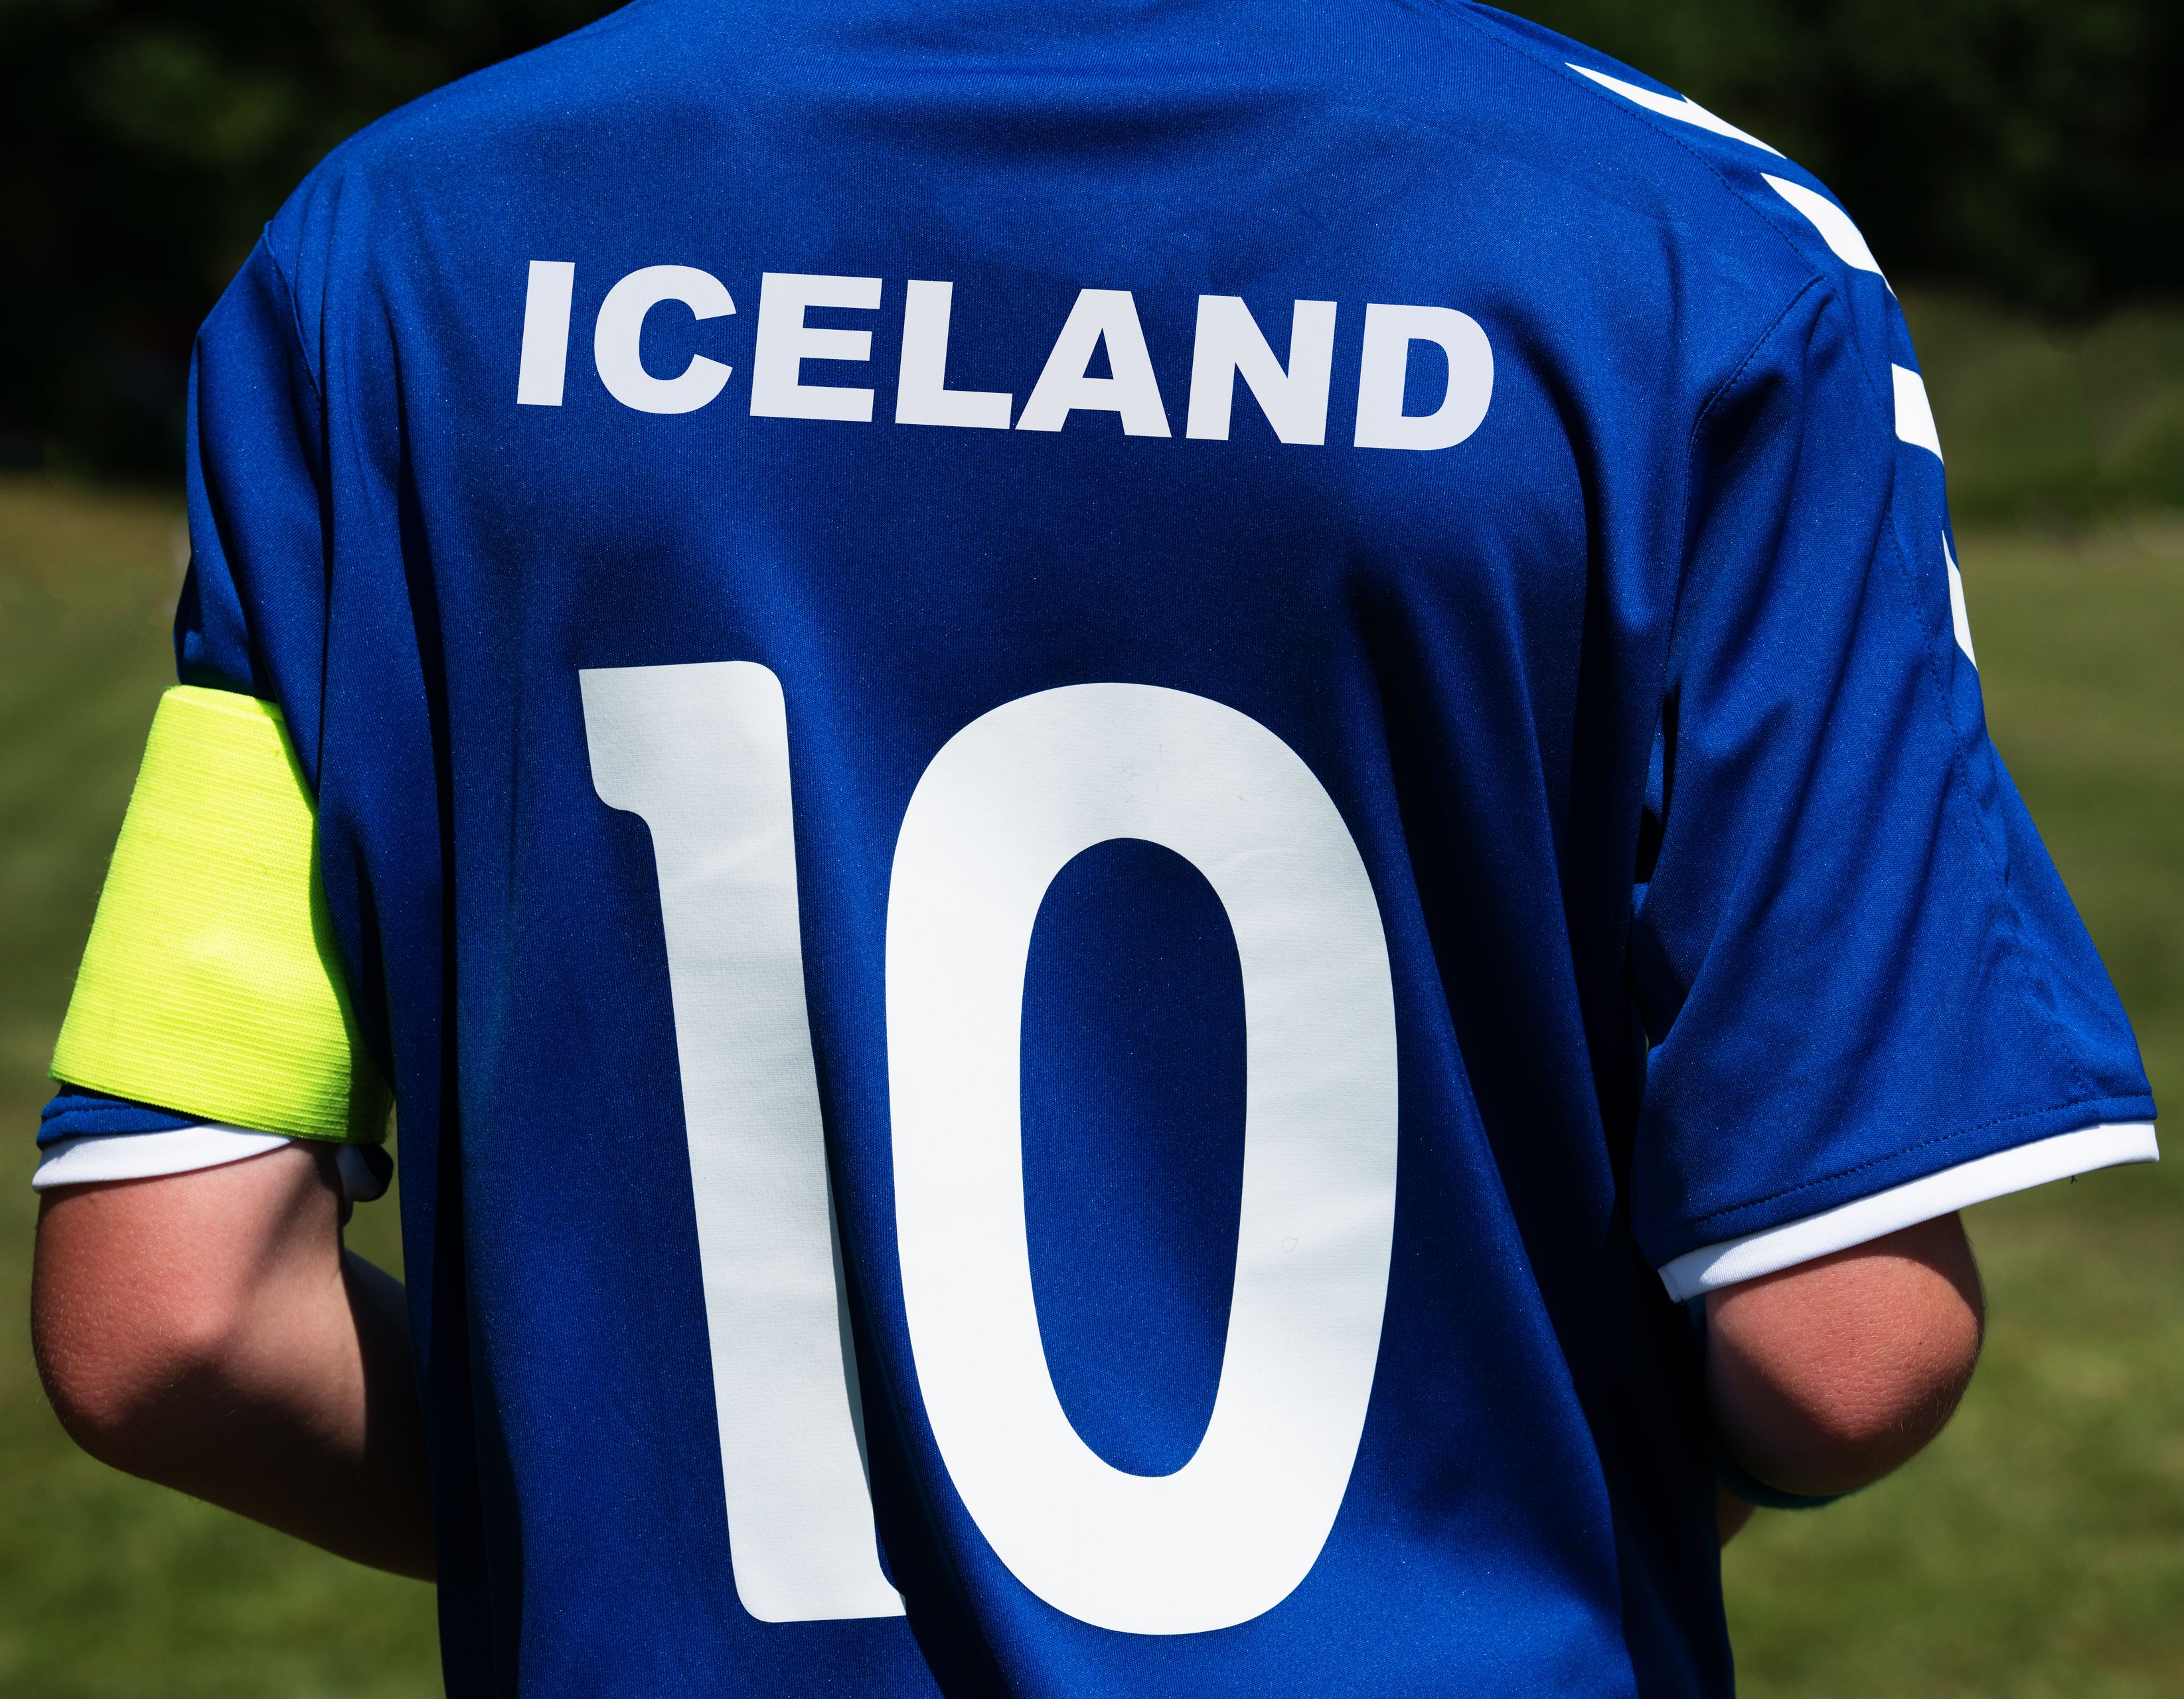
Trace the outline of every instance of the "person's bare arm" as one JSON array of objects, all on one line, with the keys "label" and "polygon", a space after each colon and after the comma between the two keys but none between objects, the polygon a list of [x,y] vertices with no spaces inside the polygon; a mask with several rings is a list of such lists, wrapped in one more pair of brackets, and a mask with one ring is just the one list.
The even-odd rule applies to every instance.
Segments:
[{"label": "person's bare arm", "polygon": [[1788,1493],[1817,1497],[1850,1491],[1875,1481],[1906,1462],[1937,1434],[1953,1412],[1971,1377],[1982,1339],[1984,1306],[1976,1266],[1958,1217],[1953,1213],[1842,1251],[1707,1295],[1708,1395],[1719,1435],[1735,1459],[1758,1480]]},{"label": "person's bare arm", "polygon": [[330,1149],[294,1144],[239,1162],[170,1177],[55,1189],[46,1195],[39,1223],[32,1299],[32,1338],[44,1386],[64,1427],[87,1452],[115,1468],[194,1495],[365,1564],[426,1579],[434,1574],[423,1442],[402,1285],[341,1246],[339,1190]]}]

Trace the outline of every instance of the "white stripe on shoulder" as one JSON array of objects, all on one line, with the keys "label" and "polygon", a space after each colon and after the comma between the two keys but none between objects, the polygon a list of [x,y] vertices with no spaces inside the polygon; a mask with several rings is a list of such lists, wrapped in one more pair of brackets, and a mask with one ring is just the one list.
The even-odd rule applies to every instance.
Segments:
[{"label": "white stripe on shoulder", "polygon": [[1776,149],[1685,97],[1669,95],[1629,82],[1572,62],[1565,62],[1571,70],[1650,111],[1751,145],[1778,158],[1784,157]]},{"label": "white stripe on shoulder", "polygon": [[1812,225],[1837,258],[1852,267],[1882,276],[1881,268],[1856,225],[1841,207],[1825,196],[1789,180],[1763,172],[1763,178],[1778,194]]},{"label": "white stripe on shoulder", "polygon": [[1919,374],[1899,365],[1892,365],[1896,435],[1905,443],[1929,450],[1938,458],[1944,458],[1927,390]]},{"label": "white stripe on shoulder", "polygon": [[1945,535],[1943,540],[1944,559],[1947,575],[1953,627],[1955,640],[1967,660],[1976,668],[1977,665],[1970,627],[1962,576]]},{"label": "white stripe on shoulder", "polygon": [[58,1143],[45,1152],[32,1180],[33,1189],[42,1191],[58,1186],[153,1178],[195,1171],[250,1158],[292,1142],[287,1135],[253,1131],[218,1124],[204,1124],[157,1132],[83,1135]]},{"label": "white stripe on shoulder", "polygon": [[1979,1158],[1783,1226],[1695,1250],[1673,1260],[1658,1271],[1670,1295],[1680,1301],[1775,1272],[2008,1194],[2112,1166],[2158,1161],[2159,1151],[2153,1122],[2104,1124],[2048,1138]]}]

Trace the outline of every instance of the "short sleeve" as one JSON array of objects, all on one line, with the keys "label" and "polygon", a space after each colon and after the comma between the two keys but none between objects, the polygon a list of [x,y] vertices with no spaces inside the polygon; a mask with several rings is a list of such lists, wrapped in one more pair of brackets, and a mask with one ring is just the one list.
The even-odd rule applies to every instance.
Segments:
[{"label": "short sleeve", "polygon": [[187,430],[187,496],[192,563],[177,613],[175,644],[181,682],[234,691],[276,702],[287,719],[305,767],[314,778],[326,623],[326,588],[331,500],[325,463],[326,423],[318,386],[305,354],[292,294],[267,241],[262,238],[200,331],[192,366]]},{"label": "short sleeve", "polygon": [[375,983],[358,972],[360,928],[349,860],[327,856],[320,772],[331,503],[324,463],[325,415],[287,283],[263,239],[201,330],[192,364],[187,446],[187,487],[192,561],[176,620],[180,683],[161,699],[52,1063],[64,1086],[169,1111],[189,1125],[81,1131],[85,1138],[202,1133],[206,1126],[365,1145],[384,1139],[389,1100]]},{"label": "short sleeve", "polygon": [[1652,864],[1640,868],[1630,957],[1635,994],[1651,1048],[1630,1183],[1634,1229],[1677,1297],[1769,1272],[2026,1184],[2153,1154],[2152,1099],[2126,1015],[1986,733],[1931,415],[1892,298],[1869,326],[1822,281],[1801,295],[1708,409],[1694,437],[1685,562],[1656,753]]}]

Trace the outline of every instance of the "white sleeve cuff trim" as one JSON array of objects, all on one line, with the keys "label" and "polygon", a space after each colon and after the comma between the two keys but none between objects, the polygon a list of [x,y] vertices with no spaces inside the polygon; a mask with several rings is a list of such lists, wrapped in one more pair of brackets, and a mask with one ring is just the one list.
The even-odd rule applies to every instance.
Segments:
[{"label": "white sleeve cuff trim", "polygon": [[2111,1166],[2158,1161],[2159,1152],[2153,1122],[2102,1124],[1989,1155],[1790,1223],[1691,1251],[1674,1259],[1659,1271],[1670,1295],[1680,1301],[1802,1263],[1999,1196]]},{"label": "white sleeve cuff trim", "polygon": [[[295,1141],[287,1135],[254,1131],[214,1122],[158,1132],[82,1135],[58,1143],[46,1150],[31,1181],[34,1191],[61,1186],[155,1178],[192,1172],[245,1160]],[[358,1147],[342,1145],[336,1159],[345,1193],[351,1203],[374,1201],[387,1188]]]},{"label": "white sleeve cuff trim", "polygon": [[257,1132],[218,1124],[206,1124],[157,1132],[84,1135],[58,1143],[45,1152],[32,1180],[33,1189],[172,1175],[219,1166],[254,1156],[291,1142],[287,1135]]}]

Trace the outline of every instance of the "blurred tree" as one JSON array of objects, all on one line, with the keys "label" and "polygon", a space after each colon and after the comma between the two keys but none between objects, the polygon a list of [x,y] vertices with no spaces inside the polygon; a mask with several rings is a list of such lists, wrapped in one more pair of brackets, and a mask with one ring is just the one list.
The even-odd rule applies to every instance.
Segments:
[{"label": "blurred tree", "polygon": [[[0,460],[44,444],[106,468],[168,471],[179,459],[181,393],[190,335],[280,199],[330,146],[380,113],[440,83],[560,34],[610,8],[600,0],[0,0]],[[1893,276],[1963,283],[2052,312],[2082,312],[2120,298],[2184,288],[2184,131],[2173,109],[2184,81],[2184,0],[1518,0],[1518,8],[1681,89],[1810,165],[1845,198]]]},{"label": "blurred tree", "polygon": [[610,8],[603,0],[0,0],[0,460],[34,458],[42,446],[106,468],[166,471],[180,463],[181,402],[189,345],[196,326],[287,192],[333,144],[383,112],[454,78],[554,37]]}]

